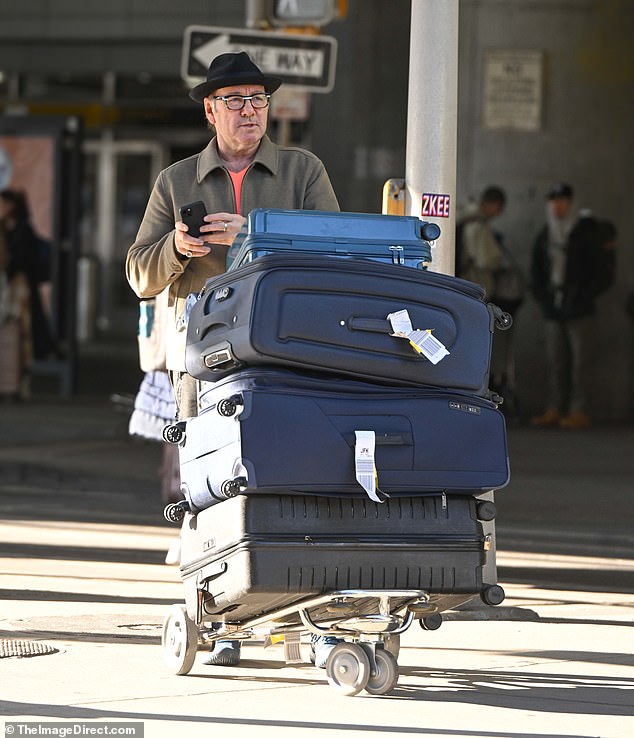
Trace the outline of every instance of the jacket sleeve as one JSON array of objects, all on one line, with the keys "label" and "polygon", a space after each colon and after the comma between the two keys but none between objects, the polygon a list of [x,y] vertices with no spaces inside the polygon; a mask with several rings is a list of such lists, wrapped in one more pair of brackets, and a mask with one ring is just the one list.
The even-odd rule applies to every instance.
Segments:
[{"label": "jacket sleeve", "polygon": [[538,303],[544,305],[549,301],[550,289],[550,284],[549,263],[547,253],[547,232],[544,228],[537,237],[533,248],[530,273],[530,290]]},{"label": "jacket sleeve", "polygon": [[139,298],[146,298],[160,294],[166,287],[183,274],[186,264],[178,258],[174,240],[174,217],[170,199],[167,195],[162,172],[157,179],[151,194],[135,241],[129,249],[126,260],[126,275],[130,285]]}]

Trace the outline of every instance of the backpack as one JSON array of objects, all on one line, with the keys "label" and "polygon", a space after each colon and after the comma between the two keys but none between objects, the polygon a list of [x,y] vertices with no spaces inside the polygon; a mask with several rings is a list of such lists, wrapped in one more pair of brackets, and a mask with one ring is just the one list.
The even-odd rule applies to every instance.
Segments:
[{"label": "backpack", "polygon": [[514,302],[521,303],[525,297],[526,289],[526,280],[523,272],[517,261],[511,252],[503,243],[499,242],[499,245],[504,257],[503,265],[495,273],[495,281],[492,299],[495,303],[508,302]]},{"label": "backpack", "polygon": [[605,219],[595,219],[595,225],[597,249],[596,258],[596,288],[597,294],[604,292],[614,284],[616,275],[616,244],[617,230],[613,223]]}]

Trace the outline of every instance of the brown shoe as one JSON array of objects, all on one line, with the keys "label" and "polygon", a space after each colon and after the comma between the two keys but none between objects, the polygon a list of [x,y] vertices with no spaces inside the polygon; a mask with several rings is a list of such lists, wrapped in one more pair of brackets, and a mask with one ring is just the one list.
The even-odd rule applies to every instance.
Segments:
[{"label": "brown shoe", "polygon": [[590,428],[592,424],[589,417],[583,412],[578,411],[570,413],[567,417],[561,419],[559,424],[561,428],[569,429],[573,430]]},{"label": "brown shoe", "polygon": [[531,425],[535,427],[545,428],[550,427],[558,427],[562,419],[561,415],[558,410],[550,408],[552,409],[547,409],[543,415],[537,416],[531,419]]}]

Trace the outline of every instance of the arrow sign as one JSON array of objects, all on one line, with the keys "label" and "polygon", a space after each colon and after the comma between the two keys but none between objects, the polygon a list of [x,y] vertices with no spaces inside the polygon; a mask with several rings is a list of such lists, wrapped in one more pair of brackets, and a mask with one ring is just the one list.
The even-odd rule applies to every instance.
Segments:
[{"label": "arrow sign", "polygon": [[334,78],[337,42],[333,37],[304,35],[203,26],[190,26],[185,29],[181,73],[182,79],[191,84],[205,80],[209,64],[217,55],[228,52],[246,51],[254,62],[264,73],[277,76],[286,84],[298,86],[304,89],[323,93],[328,92],[334,87]]}]

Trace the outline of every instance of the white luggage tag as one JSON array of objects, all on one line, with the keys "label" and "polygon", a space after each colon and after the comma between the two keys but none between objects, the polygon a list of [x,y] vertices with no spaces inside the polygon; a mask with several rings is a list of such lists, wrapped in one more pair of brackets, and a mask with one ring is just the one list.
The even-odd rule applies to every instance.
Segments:
[{"label": "white luggage tag", "polygon": [[391,335],[407,339],[415,351],[424,355],[431,363],[435,365],[450,353],[443,343],[441,342],[432,335],[431,329],[423,330],[414,330],[412,326],[410,317],[407,310],[401,310],[394,313],[390,313],[387,317],[392,327],[392,331]]},{"label": "white luggage tag", "polygon": [[377,482],[377,475],[375,463],[375,431],[355,431],[356,442],[355,445],[355,467],[356,479],[373,501],[380,503],[384,502],[390,496],[378,489]]}]

